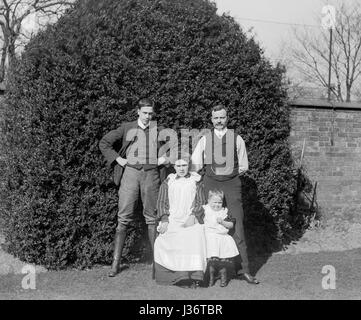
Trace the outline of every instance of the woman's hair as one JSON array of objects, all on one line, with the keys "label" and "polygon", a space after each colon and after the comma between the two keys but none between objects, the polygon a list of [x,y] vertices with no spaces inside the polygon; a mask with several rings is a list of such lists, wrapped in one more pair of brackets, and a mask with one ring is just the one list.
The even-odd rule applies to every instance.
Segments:
[{"label": "woman's hair", "polygon": [[182,160],[186,161],[189,165],[191,160],[191,155],[187,152],[182,150],[179,150],[177,158],[177,160]]},{"label": "woman's hair", "polygon": [[209,190],[208,196],[208,200],[209,200],[213,197],[218,197],[222,199],[223,199],[224,195],[224,192],[223,191],[218,189],[213,189],[215,190]]},{"label": "woman's hair", "polygon": [[191,164],[191,154],[186,150],[179,145],[176,146],[170,150],[170,160],[169,158],[170,163],[175,164],[176,161],[178,160],[182,160],[186,161],[190,166]]}]

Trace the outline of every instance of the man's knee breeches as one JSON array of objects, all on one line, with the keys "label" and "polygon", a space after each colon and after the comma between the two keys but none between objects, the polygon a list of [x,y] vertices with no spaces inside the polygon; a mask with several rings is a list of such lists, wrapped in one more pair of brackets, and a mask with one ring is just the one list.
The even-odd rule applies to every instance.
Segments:
[{"label": "man's knee breeches", "polygon": [[140,197],[143,204],[143,213],[146,224],[155,224],[156,216],[156,206],[160,182],[158,169],[154,169],[147,171],[134,169],[136,168],[126,167],[122,179],[118,194],[119,195],[118,212],[118,229],[122,226],[128,226],[134,219],[134,212],[137,206]]}]

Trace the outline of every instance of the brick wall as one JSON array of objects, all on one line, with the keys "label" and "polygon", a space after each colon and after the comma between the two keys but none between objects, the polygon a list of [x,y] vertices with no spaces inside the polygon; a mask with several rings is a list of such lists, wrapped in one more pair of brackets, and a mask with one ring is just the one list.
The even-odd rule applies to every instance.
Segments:
[{"label": "brick wall", "polygon": [[290,142],[295,157],[300,158],[303,144],[305,138],[305,149],[303,161],[309,176],[313,181],[318,183],[317,188],[317,201],[323,215],[332,215],[336,213],[361,215],[361,104],[342,104],[338,103],[333,105],[324,101],[290,101],[292,128]]}]

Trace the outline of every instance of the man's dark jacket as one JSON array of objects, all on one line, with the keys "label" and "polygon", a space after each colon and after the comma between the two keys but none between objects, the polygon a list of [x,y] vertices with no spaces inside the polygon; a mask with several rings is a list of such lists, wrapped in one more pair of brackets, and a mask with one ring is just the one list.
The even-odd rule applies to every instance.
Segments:
[{"label": "man's dark jacket", "polygon": [[[99,142],[99,147],[107,162],[107,165],[113,168],[113,182],[119,187],[120,183],[124,169],[125,168],[121,166],[116,162],[116,158],[119,157],[126,158],[126,154],[128,147],[135,141],[133,140],[129,141],[126,139],[128,130],[135,129],[138,127],[138,120],[135,121],[122,123],[120,127],[107,133]],[[160,177],[161,181],[165,180],[167,173],[168,166],[161,165],[159,168]],[[160,147],[166,141],[162,141],[158,143],[158,151]],[[158,133],[162,128],[158,128]]]}]

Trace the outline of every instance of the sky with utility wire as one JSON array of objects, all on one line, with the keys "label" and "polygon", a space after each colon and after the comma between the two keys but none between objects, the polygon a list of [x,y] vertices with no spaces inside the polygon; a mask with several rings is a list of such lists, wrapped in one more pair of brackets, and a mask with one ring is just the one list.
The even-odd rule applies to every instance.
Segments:
[{"label": "sky with utility wire", "polygon": [[217,6],[219,14],[227,13],[236,19],[246,32],[253,27],[251,34],[255,35],[255,38],[264,50],[266,56],[275,61],[282,60],[282,51],[286,44],[289,45],[293,40],[294,29],[302,28],[306,28],[312,32],[319,32],[322,30],[321,21],[323,14],[321,13],[322,7],[328,4],[332,5],[336,5],[339,0],[301,0],[214,0]]}]

